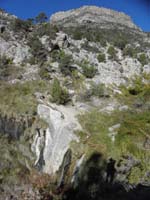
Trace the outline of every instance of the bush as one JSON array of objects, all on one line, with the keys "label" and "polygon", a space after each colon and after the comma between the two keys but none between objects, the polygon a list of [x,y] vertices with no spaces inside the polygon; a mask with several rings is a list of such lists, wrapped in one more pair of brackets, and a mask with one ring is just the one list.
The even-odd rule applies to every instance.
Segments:
[{"label": "bush", "polygon": [[147,64],[148,64],[148,60],[147,56],[143,53],[138,56],[138,60],[143,66]]},{"label": "bush", "polygon": [[51,92],[51,97],[52,97],[51,101],[57,104],[63,104],[63,105],[65,104],[70,100],[68,91],[66,89],[62,88],[58,79],[56,78],[55,78],[52,85]]},{"label": "bush", "polygon": [[136,48],[130,47],[132,46],[126,46],[128,47],[124,48],[123,53],[124,56],[129,56],[133,58],[136,58],[137,57],[138,49]]},{"label": "bush", "polygon": [[59,64],[59,68],[62,74],[66,76],[69,76],[67,75],[71,76],[74,69],[71,65],[72,65],[73,61],[72,55],[65,54],[65,52],[63,51],[53,50],[55,51],[52,51],[50,55],[51,55],[51,57],[54,62],[58,62]]},{"label": "bush", "polygon": [[50,71],[48,67],[44,66],[42,66],[41,68],[40,66],[39,73],[40,77],[45,80],[50,80],[51,76],[50,75]]},{"label": "bush", "polygon": [[109,97],[109,95],[108,95],[104,84],[93,84],[91,88],[91,92],[92,96],[96,96],[100,98],[103,97]]},{"label": "bush", "polygon": [[44,12],[42,12],[38,14],[38,17],[37,15],[35,19],[36,23],[42,23],[46,22],[48,18]]},{"label": "bush", "polygon": [[35,30],[35,34],[36,34],[40,37],[44,36],[45,35],[49,36],[51,39],[55,39],[56,35],[56,33],[60,30],[56,27],[58,26],[51,25],[50,23],[43,23],[41,24],[40,24],[37,26]]},{"label": "bush", "polygon": [[8,58],[5,56],[0,56],[0,80],[8,80],[18,78],[20,77],[21,73],[23,70],[17,66],[13,65],[13,60],[9,58]]},{"label": "bush", "polygon": [[35,35],[33,35],[33,36],[29,38],[28,44],[30,47],[31,55],[32,53],[33,57],[32,59],[33,59],[35,63],[37,62],[38,64],[38,62],[42,63],[46,61],[47,57],[47,51],[43,46],[41,42],[37,36]]},{"label": "bush", "polygon": [[22,30],[23,31],[28,32],[30,27],[32,26],[30,25],[32,25],[30,21],[28,20],[24,21],[26,20],[22,20],[17,18],[18,19],[13,20],[11,24],[11,28],[14,32],[18,32]]},{"label": "bush", "polygon": [[73,33],[73,39],[76,40],[81,40],[83,36],[82,32],[80,30],[76,29]]},{"label": "bush", "polygon": [[63,51],[61,51],[60,56],[60,61],[58,62],[60,62],[59,66],[61,73],[65,75],[65,76],[70,75],[72,75],[72,69],[71,65],[73,61],[72,56],[70,55],[65,54]]},{"label": "bush", "polygon": [[99,53],[98,57],[97,58],[99,62],[105,62],[106,61],[105,54],[103,53]]},{"label": "bush", "polygon": [[115,46],[122,50],[124,49],[127,43],[127,39],[123,37],[119,37],[121,38],[117,38],[114,42],[114,46]]},{"label": "bush", "polygon": [[107,52],[109,55],[109,59],[116,60],[117,56],[116,58],[116,54],[117,52],[113,46],[110,46],[107,51]]},{"label": "bush", "polygon": [[89,89],[87,89],[83,88],[81,92],[79,97],[79,101],[88,101],[92,98],[91,97],[95,96],[94,97],[102,98],[106,97],[108,98],[109,96],[108,91],[106,89],[104,84],[97,84],[93,83]]},{"label": "bush", "polygon": [[0,68],[4,68],[9,65],[12,64],[12,59],[8,58],[5,56],[0,56]]},{"label": "bush", "polygon": [[87,78],[92,78],[96,75],[97,71],[97,68],[96,70],[95,66],[90,65],[88,62],[83,62],[81,66],[82,67],[82,71],[83,75]]}]

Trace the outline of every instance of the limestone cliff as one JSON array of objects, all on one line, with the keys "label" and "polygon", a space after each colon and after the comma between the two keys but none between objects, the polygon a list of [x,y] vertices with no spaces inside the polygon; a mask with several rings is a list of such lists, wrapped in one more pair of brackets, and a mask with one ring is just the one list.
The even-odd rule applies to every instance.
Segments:
[{"label": "limestone cliff", "polygon": [[65,12],[59,12],[51,16],[50,21],[52,23],[62,26],[67,27],[82,26],[86,25],[96,27],[96,26],[100,28],[108,28],[110,29],[116,27],[119,29],[125,28],[126,27],[138,31],[142,31],[134,24],[129,16],[124,14],[124,13],[114,11],[109,9],[97,7],[95,6],[83,6],[83,7]]}]

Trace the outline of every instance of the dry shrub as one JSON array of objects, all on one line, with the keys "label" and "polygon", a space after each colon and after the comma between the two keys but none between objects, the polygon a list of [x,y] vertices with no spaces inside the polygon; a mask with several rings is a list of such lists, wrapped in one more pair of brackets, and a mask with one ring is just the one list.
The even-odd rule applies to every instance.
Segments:
[{"label": "dry shrub", "polygon": [[31,184],[35,187],[39,189],[47,188],[50,184],[52,181],[52,177],[50,175],[39,172],[35,170],[32,170],[29,177],[30,181]]}]

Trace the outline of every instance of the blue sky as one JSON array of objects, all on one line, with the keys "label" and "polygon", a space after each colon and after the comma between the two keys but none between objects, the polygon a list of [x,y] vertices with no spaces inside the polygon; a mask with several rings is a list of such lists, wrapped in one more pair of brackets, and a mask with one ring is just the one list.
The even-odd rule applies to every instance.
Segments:
[{"label": "blue sky", "polygon": [[133,21],[145,31],[150,31],[150,0],[0,0],[0,8],[2,8],[11,13],[14,14],[23,19],[30,18],[37,16],[39,12],[43,11],[47,14],[48,18],[52,13],[54,13],[58,11],[66,10],[74,8],[77,8],[84,5],[95,5],[113,9],[115,10],[124,12],[132,17]]}]

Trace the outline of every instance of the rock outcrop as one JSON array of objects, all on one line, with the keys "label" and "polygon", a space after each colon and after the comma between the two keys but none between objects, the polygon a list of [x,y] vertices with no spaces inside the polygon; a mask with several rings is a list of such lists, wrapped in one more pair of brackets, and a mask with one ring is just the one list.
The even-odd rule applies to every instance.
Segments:
[{"label": "rock outcrop", "polygon": [[67,48],[69,45],[68,39],[66,34],[62,32],[58,32],[57,34],[56,32],[57,36],[56,38],[53,42],[52,40],[53,46],[56,46],[57,45],[60,49]]},{"label": "rock outcrop", "polygon": [[32,126],[32,119],[31,119],[27,117],[28,118],[22,118],[24,117],[17,118],[13,116],[9,116],[0,114],[0,133],[2,134],[6,134],[11,138],[15,139],[19,139],[22,134],[23,136],[23,134],[27,127],[28,128]]},{"label": "rock outcrop", "polygon": [[102,28],[114,28],[114,26],[118,28],[118,29],[122,29],[123,27],[127,27],[133,29],[137,30],[135,31],[140,31],[140,29],[132,22],[131,18],[123,13],[114,11],[109,9],[96,7],[97,6],[85,6],[78,9],[71,10],[66,12],[59,12],[55,14],[50,18],[50,22],[61,26],[68,27],[82,26],[87,24],[94,27],[96,26],[100,26]]},{"label": "rock outcrop", "polygon": [[12,59],[14,63],[21,63],[27,59],[29,59],[31,55],[29,51],[29,47],[27,45],[23,44],[23,42],[19,41],[21,42],[16,41],[14,37],[12,41],[7,41],[0,37],[0,56],[7,55],[7,57]]},{"label": "rock outcrop", "polygon": [[[77,136],[73,133],[74,130],[79,128],[79,126],[76,121],[72,121],[71,114],[69,117],[69,112],[63,112],[63,107],[56,109],[42,104],[38,106],[38,113],[41,119],[42,118],[48,125],[48,127],[45,133],[45,136],[41,135],[38,132],[35,138],[34,142],[32,146],[32,150],[35,151],[37,157],[36,162],[36,166],[40,159],[42,155],[44,161],[44,165],[40,167],[42,167],[43,171],[49,174],[53,174],[57,171],[58,171],[60,166],[61,166],[65,153],[66,153],[70,146],[70,142],[74,140],[78,142],[78,140]],[[43,155],[40,153],[43,148]]]}]

